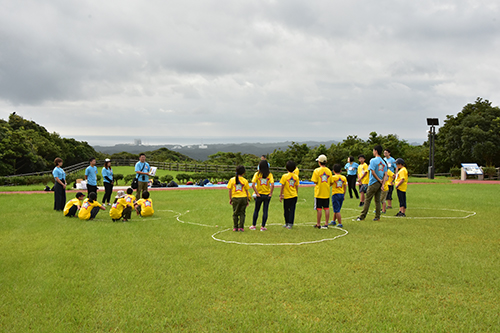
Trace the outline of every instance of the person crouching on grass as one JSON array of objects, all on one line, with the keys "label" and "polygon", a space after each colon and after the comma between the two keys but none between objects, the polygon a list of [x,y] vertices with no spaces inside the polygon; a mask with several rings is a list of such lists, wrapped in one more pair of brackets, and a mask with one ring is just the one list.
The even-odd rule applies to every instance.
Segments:
[{"label": "person crouching on grass", "polygon": [[112,204],[109,215],[112,219],[113,223],[114,222],[118,221],[123,218],[123,222],[127,222],[131,217],[132,207],[133,206],[129,205],[125,199],[125,195],[124,191],[118,191],[113,204]]},{"label": "person crouching on grass", "polygon": [[82,201],[85,197],[85,196],[82,192],[78,192],[75,197],[75,198],[67,202],[63,210],[64,216],[71,217],[75,217],[76,213],[80,209],[82,205]]},{"label": "person crouching on grass", "polygon": [[97,195],[95,192],[91,192],[88,198],[84,200],[83,205],[82,205],[78,215],[79,219],[84,220],[93,220],[96,216],[98,214],[99,210],[106,210],[105,206],[100,204],[97,200]]},{"label": "person crouching on grass", "polygon": [[286,168],[288,173],[283,175],[280,180],[281,186],[280,198],[280,202],[283,202],[285,225],[282,226],[288,229],[292,229],[294,222],[296,205],[298,197],[299,177],[293,172],[296,168],[295,162],[290,160],[286,164]]},{"label": "person crouching on grass", "polygon": [[396,181],[396,188],[400,206],[399,211],[395,216],[402,217],[407,217],[405,216],[407,206],[406,203],[406,194],[408,179],[408,174],[404,160],[401,158],[397,158],[396,162],[398,170]]},{"label": "person crouching on grass", "polygon": [[337,227],[342,228],[343,227],[342,223],[341,214],[340,212],[345,198],[346,186],[348,182],[346,177],[341,174],[341,164],[335,164],[333,168],[334,174],[332,178],[332,204],[334,213],[332,221],[328,224],[331,226],[337,225]]},{"label": "person crouching on grass", "polygon": [[137,214],[141,216],[142,217],[146,217],[151,216],[154,214],[153,203],[151,198],[150,200],[150,193],[147,191],[143,191],[142,194],[142,199],[137,200],[135,206]]},{"label": "person crouching on grass", "polygon": [[238,231],[243,232],[246,213],[246,208],[249,204],[249,182],[242,176],[246,173],[245,167],[240,165],[236,167],[236,173],[235,177],[231,178],[228,183],[227,186],[229,193],[229,204],[231,204],[233,208],[233,231]]}]

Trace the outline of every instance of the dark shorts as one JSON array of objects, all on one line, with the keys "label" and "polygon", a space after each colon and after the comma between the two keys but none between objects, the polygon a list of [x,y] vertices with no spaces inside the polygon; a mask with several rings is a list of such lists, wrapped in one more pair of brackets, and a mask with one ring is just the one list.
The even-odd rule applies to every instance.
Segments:
[{"label": "dark shorts", "polygon": [[399,201],[399,206],[402,207],[407,208],[406,199],[406,192],[403,191],[397,190],[397,194]]},{"label": "dark shorts", "polygon": [[386,200],[393,200],[392,195],[394,187],[394,185],[392,185],[388,186],[388,189],[389,187],[388,192],[386,197]]},{"label": "dark shorts", "polygon": [[334,212],[335,213],[340,213],[344,199],[344,194],[336,194],[332,195],[332,204]]},{"label": "dark shorts", "polygon": [[329,209],[329,199],[327,198],[315,198],[315,200],[314,209],[318,210],[323,209]]},{"label": "dark shorts", "polygon": [[359,192],[362,193],[366,193],[368,188],[368,184],[362,184],[360,185],[359,186]]}]

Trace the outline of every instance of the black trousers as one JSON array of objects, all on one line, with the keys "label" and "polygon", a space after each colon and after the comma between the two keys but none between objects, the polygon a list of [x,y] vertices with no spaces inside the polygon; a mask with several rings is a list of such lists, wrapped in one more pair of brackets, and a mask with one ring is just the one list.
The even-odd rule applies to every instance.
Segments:
[{"label": "black trousers", "polygon": [[347,179],[349,192],[350,198],[353,198],[352,192],[353,190],[357,200],[359,197],[356,187],[356,183],[357,175],[347,175]]},{"label": "black trousers", "polygon": [[54,186],[54,210],[59,211],[63,211],[66,201],[66,194],[65,189],[62,185],[57,182],[56,182]]},{"label": "black trousers", "polygon": [[108,182],[104,182],[105,192],[102,201],[103,204],[107,203],[111,203],[110,202],[113,190],[113,184]]},{"label": "black trousers", "polygon": [[270,200],[269,195],[262,195],[261,193],[260,197],[256,197],[255,200],[255,205],[253,217],[253,226],[256,226],[261,205],[263,204],[263,206],[262,227],[265,227],[268,217],[268,211]]},{"label": "black trousers", "polygon": [[87,189],[88,193],[87,197],[93,192],[97,194],[97,186],[87,184]]},{"label": "black trousers", "polygon": [[73,217],[75,216],[78,209],[79,208],[75,205],[74,205],[69,209],[68,214],[65,215],[68,217]]},{"label": "black trousers", "polygon": [[293,225],[295,216],[295,210],[298,197],[293,197],[295,198],[283,199],[283,202],[285,223],[285,224],[289,225]]}]

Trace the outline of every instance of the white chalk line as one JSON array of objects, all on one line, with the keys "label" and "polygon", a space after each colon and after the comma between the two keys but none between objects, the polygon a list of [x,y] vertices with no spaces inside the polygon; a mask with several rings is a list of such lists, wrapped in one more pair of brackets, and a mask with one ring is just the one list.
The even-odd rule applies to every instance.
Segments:
[{"label": "white chalk line", "polygon": [[[477,214],[476,212],[456,209],[442,208],[415,207],[417,208],[412,208],[412,210],[432,210],[451,211],[464,213],[469,215],[464,216],[446,217],[441,217],[431,216],[427,217],[419,216],[421,217],[405,216],[407,217],[392,216],[385,214],[381,214],[381,218],[400,219],[466,219],[473,216]],[[353,222],[356,219],[352,219]]]},{"label": "white chalk line", "polygon": [[218,228],[218,226],[210,225],[199,223],[184,221],[180,219],[180,215],[181,216],[191,211],[188,210],[184,213],[177,212],[172,210],[159,210],[162,211],[171,212],[177,215],[174,216],[178,222],[185,224],[188,224],[206,227],[214,228]]}]

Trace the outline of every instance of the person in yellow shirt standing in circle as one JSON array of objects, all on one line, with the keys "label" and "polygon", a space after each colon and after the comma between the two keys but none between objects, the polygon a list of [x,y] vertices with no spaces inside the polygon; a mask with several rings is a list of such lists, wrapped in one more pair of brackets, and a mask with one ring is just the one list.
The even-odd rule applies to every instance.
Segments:
[{"label": "person in yellow shirt standing in circle", "polygon": [[333,220],[328,224],[332,226],[338,225],[336,227],[343,228],[342,222],[341,213],[340,213],[345,197],[347,182],[347,178],[340,173],[342,168],[340,164],[335,164],[333,168],[334,174],[332,177],[332,204],[334,213]]},{"label": "person in yellow shirt standing in circle", "polygon": [[[314,207],[317,213],[317,224],[313,227],[320,229],[328,229],[328,224],[330,212],[329,213],[330,190],[332,175],[332,173],[330,169],[326,167],[327,157],[322,154],[316,160],[318,163],[319,167],[315,169],[312,176],[311,181],[315,183],[314,198],[315,202]],[[325,212],[325,224],[322,228],[321,223],[321,219],[323,209]]]},{"label": "person in yellow shirt standing in circle", "polygon": [[360,202],[359,207],[363,207],[365,202],[365,195],[367,191],[369,182],[369,179],[368,166],[365,162],[365,156],[362,154],[358,156],[359,163],[358,170],[358,177],[357,181],[359,184],[359,188]]},{"label": "person in yellow shirt standing in circle", "polygon": [[406,201],[406,195],[408,179],[408,174],[404,160],[401,158],[397,158],[396,162],[398,170],[396,181],[396,188],[400,206],[399,211],[395,216],[402,217],[407,217],[405,216],[407,206]]},{"label": "person in yellow shirt standing in circle", "polygon": [[253,221],[252,226],[249,227],[250,230],[256,230],[256,225],[261,205],[263,204],[263,211],[262,222],[260,230],[265,231],[268,229],[265,227],[268,217],[268,211],[269,205],[274,189],[274,179],[272,174],[269,170],[269,165],[266,160],[262,160],[259,164],[259,169],[254,175],[252,181],[252,187],[254,191],[255,195],[255,205],[253,217]]},{"label": "person in yellow shirt standing in circle", "polygon": [[[243,233],[246,214],[246,208],[249,204],[249,184],[247,180],[243,177],[246,171],[245,167],[240,165],[236,169],[236,173],[235,177],[231,178],[228,183],[227,187],[229,191],[229,202],[233,208],[233,231],[239,231]],[[264,160],[265,164],[268,162]]]},{"label": "person in yellow shirt standing in circle", "polygon": [[296,165],[294,161],[290,160],[286,163],[286,168],[288,173],[283,175],[280,180],[281,186],[280,198],[280,202],[283,202],[285,223],[284,227],[288,229],[292,229],[294,222],[296,205],[298,196],[299,178],[294,172]]}]

